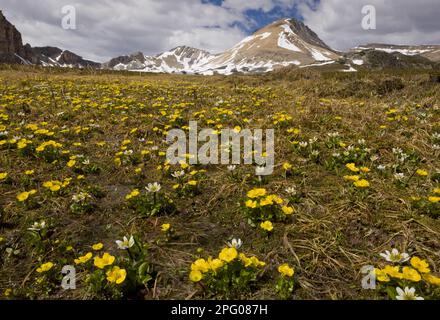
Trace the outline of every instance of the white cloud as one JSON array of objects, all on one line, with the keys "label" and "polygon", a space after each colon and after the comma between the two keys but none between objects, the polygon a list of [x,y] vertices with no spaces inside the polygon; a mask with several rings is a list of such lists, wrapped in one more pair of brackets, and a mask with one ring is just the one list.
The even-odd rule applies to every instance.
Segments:
[{"label": "white cloud", "polygon": [[[2,0],[1,6],[5,15],[18,29],[22,34],[24,42],[28,42],[34,46],[43,46],[50,45],[70,50],[87,58],[99,61],[103,61],[116,56],[136,51],[142,51],[147,54],[156,54],[169,49],[174,46],[185,44],[216,52],[229,48],[246,35],[241,30],[229,26],[235,21],[245,20],[244,16],[237,12],[221,7],[202,3],[198,0],[163,1],[159,0],[127,0],[123,1],[101,0],[44,0],[40,1],[28,0]],[[72,5],[76,8],[77,16],[77,30],[64,30],[61,26],[62,13],[61,8],[65,5]]]},{"label": "white cloud", "polygon": [[[245,11],[250,9],[259,10],[268,13],[277,6],[286,9],[295,5],[303,16],[306,24],[331,46],[340,50],[345,50],[360,44],[375,42],[381,42],[401,44],[432,43],[440,43],[440,9],[439,0],[322,0],[318,4],[313,0],[225,0],[221,6],[202,4],[202,0],[62,0],[1,0],[1,7],[6,17],[21,31],[24,41],[34,46],[55,46],[72,51],[94,61],[104,61],[116,56],[142,50],[146,54],[156,54],[180,45],[188,45],[213,52],[217,52],[230,48],[246,36],[243,31],[236,27],[230,27],[235,21],[254,29],[256,22],[245,15]],[[366,4],[374,5],[377,10],[377,30],[367,32],[361,28],[361,7]],[[62,30],[61,25],[62,14],[60,9],[65,5],[74,5],[77,10],[77,30]]]},{"label": "white cloud", "polygon": [[[327,43],[332,47],[341,50],[345,50],[361,44],[372,43],[413,44],[440,44],[440,9],[439,0],[395,0],[391,1],[379,0],[322,0],[314,11],[307,5],[307,1],[302,1],[299,7],[304,18],[305,23],[313,30]],[[376,8],[377,20],[377,30],[365,30],[361,28],[362,15],[361,10],[364,5],[372,5]]]}]

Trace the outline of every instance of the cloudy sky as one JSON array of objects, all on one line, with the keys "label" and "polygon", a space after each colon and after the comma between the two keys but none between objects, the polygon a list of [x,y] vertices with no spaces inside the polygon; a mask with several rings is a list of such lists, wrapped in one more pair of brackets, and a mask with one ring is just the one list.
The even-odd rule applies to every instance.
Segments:
[{"label": "cloudy sky", "polygon": [[[327,43],[332,47],[339,50],[345,50],[360,44],[375,42],[403,44],[440,44],[440,0],[232,0],[49,0],[0,0],[0,8],[6,16],[22,33],[23,41],[35,46],[51,45],[70,50],[89,59],[102,62],[119,55],[141,51],[147,54],[156,54],[180,45],[187,45],[215,52],[219,52],[231,47],[247,35],[267,24],[280,18],[293,17],[301,19]],[[374,5],[377,13],[377,29],[365,31],[361,26],[363,16],[361,10],[364,5]],[[76,10],[77,30],[65,30],[60,26],[63,17],[62,6],[72,5]]]}]

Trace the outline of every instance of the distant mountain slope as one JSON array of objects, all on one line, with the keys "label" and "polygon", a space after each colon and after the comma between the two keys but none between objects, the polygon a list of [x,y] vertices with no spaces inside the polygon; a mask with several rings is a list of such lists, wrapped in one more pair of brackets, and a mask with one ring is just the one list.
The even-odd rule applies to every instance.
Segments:
[{"label": "distant mountain slope", "polygon": [[160,73],[180,73],[209,75],[218,74],[228,75],[236,73],[260,73],[272,71],[289,66],[293,68],[314,68],[347,72],[355,72],[362,68],[375,69],[383,69],[390,68],[401,69],[416,68],[431,69],[440,67],[440,45],[411,45],[370,44],[359,46],[346,53],[338,52],[332,49],[319,38],[317,34],[300,21],[295,19],[284,19],[276,21],[262,28],[244,39],[230,49],[218,54],[212,54],[207,51],[186,46],[181,46],[154,56],[146,56],[142,52],[116,57],[105,63],[99,63],[87,60],[72,52],[55,47],[32,47],[28,44],[23,45],[21,34],[5,17],[0,10],[0,63],[41,65],[47,67],[89,68]]},{"label": "distant mountain slope", "polygon": [[29,44],[23,45],[21,34],[5,17],[0,10],[0,63],[21,64],[33,64],[47,66],[70,67],[82,68],[87,67],[100,68],[102,64],[82,59],[83,58],[69,51],[65,50],[65,51],[55,47],[38,47],[32,48]]},{"label": "distant mountain slope", "polygon": [[300,21],[293,19],[283,19],[275,22],[259,30],[252,35],[246,38],[232,48],[222,53],[214,55],[202,50],[183,46],[153,57],[145,56],[141,53],[128,56],[123,56],[113,59],[105,64],[104,67],[119,70],[133,70],[153,72],[180,72],[206,74],[230,74],[236,72],[265,72],[290,65],[305,65],[322,61],[329,61],[339,58],[339,54],[331,49],[311,30]]},{"label": "distant mountain slope", "polygon": [[381,51],[389,53],[397,52],[404,55],[409,56],[415,56],[419,55],[424,57],[432,61],[436,62],[440,62],[440,45],[403,45],[381,44],[376,44],[372,44],[362,45],[351,50],[357,52],[370,49],[373,49],[377,51]]}]

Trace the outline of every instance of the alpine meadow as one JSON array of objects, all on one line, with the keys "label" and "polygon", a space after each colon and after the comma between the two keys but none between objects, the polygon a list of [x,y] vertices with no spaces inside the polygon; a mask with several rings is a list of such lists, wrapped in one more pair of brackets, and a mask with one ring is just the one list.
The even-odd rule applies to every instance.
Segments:
[{"label": "alpine meadow", "polygon": [[[303,17],[274,19],[247,33],[243,40],[216,53],[184,44],[158,54],[138,52],[94,62],[66,49],[58,49],[57,37],[47,37],[48,48],[24,44],[18,27],[28,31],[31,43],[35,34],[9,3],[0,15],[0,300],[391,300],[440,300],[440,45],[410,42],[405,44],[358,43],[349,50],[335,50],[324,42],[306,23],[314,21],[302,11]],[[216,10],[231,10],[226,2],[186,1]],[[80,9],[77,20],[87,24],[91,16],[82,18]],[[193,306],[195,314],[209,311]],[[120,47],[133,52],[143,48]],[[317,11],[326,0],[317,1]],[[109,49],[108,56],[117,56]]]}]

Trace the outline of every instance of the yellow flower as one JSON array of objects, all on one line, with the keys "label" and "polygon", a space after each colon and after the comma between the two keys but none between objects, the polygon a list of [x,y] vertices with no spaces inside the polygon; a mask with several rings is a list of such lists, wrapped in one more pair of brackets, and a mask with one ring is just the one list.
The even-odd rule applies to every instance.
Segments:
[{"label": "yellow flower", "polygon": [[375,268],[374,272],[378,281],[383,282],[389,282],[390,280],[390,279],[385,271],[377,268]]},{"label": "yellow flower", "polygon": [[422,176],[427,176],[428,174],[428,172],[427,171],[422,169],[419,169],[416,171],[417,175]]},{"label": "yellow flower", "polygon": [[267,196],[267,197],[261,200],[260,201],[260,206],[264,206],[271,205],[273,204],[273,200],[271,196]]},{"label": "yellow flower", "polygon": [[165,223],[167,224],[162,224],[161,229],[163,232],[166,232],[170,230],[171,226],[169,223]]},{"label": "yellow flower", "polygon": [[33,175],[35,171],[33,170],[26,170],[25,173],[25,175]]},{"label": "yellow flower", "polygon": [[352,181],[355,182],[360,180],[360,177],[356,175],[347,176],[349,175],[345,176],[344,175],[344,180],[348,181]]},{"label": "yellow flower", "polygon": [[113,264],[116,258],[108,253],[104,253],[102,257],[102,258],[97,256],[97,257],[94,258],[94,265],[99,268],[102,269],[105,267]]},{"label": "yellow flower", "polygon": [[203,273],[208,272],[210,268],[210,266],[208,262],[204,259],[199,259],[193,262],[191,266],[191,270],[195,271],[199,271]]},{"label": "yellow flower", "polygon": [[40,267],[35,270],[39,273],[43,273],[48,271],[51,270],[54,265],[52,262],[47,262],[47,263],[40,265]]},{"label": "yellow flower", "polygon": [[291,164],[287,162],[285,162],[282,166],[285,171],[287,171],[291,170],[293,166]]},{"label": "yellow flower", "polygon": [[440,194],[440,188],[435,188],[433,192],[436,194]]},{"label": "yellow flower", "polygon": [[129,200],[140,195],[140,191],[138,189],[134,189],[130,194],[126,195],[125,199],[128,200]]},{"label": "yellow flower", "polygon": [[67,165],[69,168],[73,167],[76,163],[76,161],[74,160],[70,160],[67,164]]},{"label": "yellow flower", "polygon": [[102,249],[104,245],[101,243],[97,243],[93,245],[92,244],[92,249],[96,251],[98,251]]},{"label": "yellow flower", "polygon": [[418,257],[415,256],[411,258],[410,262],[412,266],[420,272],[423,273],[429,273],[430,271],[429,265],[426,261],[421,259]]},{"label": "yellow flower", "polygon": [[294,208],[286,206],[284,206],[282,207],[282,211],[283,211],[285,215],[289,215],[293,214],[294,210],[295,212]]},{"label": "yellow flower", "polygon": [[370,184],[367,180],[363,179],[362,179],[358,181],[356,181],[353,183],[355,187],[360,188],[367,188],[371,185]]},{"label": "yellow flower", "polygon": [[17,195],[17,199],[19,202],[23,202],[27,200],[28,199],[30,194],[28,193],[30,192],[23,192]]},{"label": "yellow flower", "polygon": [[237,250],[234,247],[230,248],[223,248],[219,255],[219,259],[229,263],[230,262],[237,258],[238,254]]},{"label": "yellow flower", "polygon": [[288,277],[292,277],[294,274],[294,269],[290,267],[287,263],[283,264],[278,267],[278,272],[284,276]]},{"label": "yellow flower", "polygon": [[192,186],[196,186],[197,185],[197,181],[193,180],[189,181],[188,180],[188,185]]},{"label": "yellow flower", "polygon": [[347,164],[346,165],[346,169],[347,167],[350,171],[354,172],[358,172],[360,171],[359,168],[356,167],[355,163],[349,163]]},{"label": "yellow flower", "polygon": [[387,265],[386,267],[381,270],[384,272],[388,275],[394,278],[401,279],[402,279],[403,275],[403,274],[399,272],[400,268],[397,266],[394,267],[390,265]]},{"label": "yellow flower", "polygon": [[253,199],[267,195],[266,194],[266,189],[262,188],[257,188],[252,190],[251,190],[247,193],[247,197]]},{"label": "yellow flower", "polygon": [[224,265],[223,261],[219,259],[213,259],[209,258],[208,261],[208,263],[212,271],[215,271],[220,268]]},{"label": "yellow flower", "polygon": [[127,273],[125,269],[122,269],[117,266],[114,266],[112,269],[106,272],[108,282],[119,284],[123,283],[126,277]]},{"label": "yellow flower", "polygon": [[189,277],[192,282],[199,282],[202,278],[203,277],[201,272],[197,270],[192,270],[190,273]]},{"label": "yellow flower", "polygon": [[368,167],[361,167],[360,170],[365,173],[367,173],[371,171]]},{"label": "yellow flower", "polygon": [[257,202],[252,200],[247,200],[245,203],[246,207],[251,208],[256,208],[257,206]]},{"label": "yellow flower", "polygon": [[438,203],[440,201],[440,197],[436,196],[430,196],[429,198],[428,196],[428,201],[432,203]]},{"label": "yellow flower", "polygon": [[440,278],[430,274],[424,274],[423,276],[424,280],[433,285],[440,286]]},{"label": "yellow flower", "polygon": [[268,221],[267,221],[260,223],[260,227],[264,230],[268,231],[269,232],[273,230],[273,226],[272,222]]},{"label": "yellow flower", "polygon": [[402,275],[403,279],[410,280],[410,281],[417,282],[421,280],[421,276],[420,275],[415,269],[408,267],[404,267],[402,271]]},{"label": "yellow flower", "polygon": [[89,252],[83,256],[81,256],[76,259],[74,259],[75,264],[83,264],[89,261],[92,257],[92,253],[90,252]]},{"label": "yellow flower", "polygon": [[3,180],[5,180],[7,178],[8,174],[9,173],[4,172],[2,173],[0,173],[0,181]]}]

